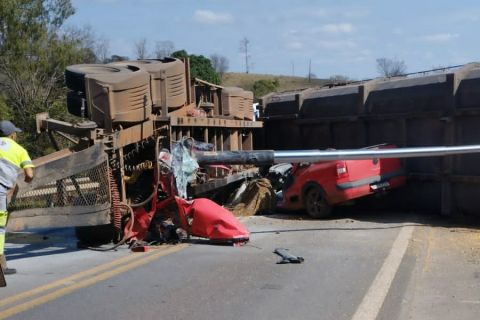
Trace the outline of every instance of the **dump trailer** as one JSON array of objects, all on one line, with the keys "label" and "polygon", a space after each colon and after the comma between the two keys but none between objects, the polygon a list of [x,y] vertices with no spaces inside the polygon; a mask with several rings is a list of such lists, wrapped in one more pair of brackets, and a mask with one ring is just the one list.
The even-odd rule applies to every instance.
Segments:
[{"label": "dump trailer", "polygon": [[[474,62],[459,66],[430,70],[398,76],[374,79],[280,93],[272,93],[263,97],[261,104],[264,137],[256,137],[256,149],[290,150],[297,149],[356,149],[387,142],[401,147],[451,146],[480,144],[478,129],[480,122],[480,64]],[[409,180],[409,187],[389,198],[390,207],[407,211],[426,211],[448,215],[479,215],[477,199],[480,195],[480,154],[445,157],[410,158],[404,161]]]},{"label": "dump trailer", "polygon": [[[9,196],[9,209],[11,214],[7,230],[16,231],[31,228],[58,227],[77,227],[77,235],[83,240],[100,237],[102,241],[113,240],[119,242],[124,236],[126,223],[139,213],[152,213],[159,199],[176,192],[159,160],[162,151],[171,150],[174,143],[189,138],[204,142],[207,150],[231,151],[252,149],[254,131],[262,127],[262,122],[253,121],[252,93],[239,88],[227,88],[190,77],[189,61],[171,58],[120,62],[109,64],[74,65],[66,68],[65,81],[69,91],[67,95],[67,106],[69,113],[78,117],[78,121],[70,123],[50,118],[47,113],[37,114],[37,131],[48,135],[57,152],[34,160],[36,171],[34,182],[26,184],[20,176],[17,187]],[[227,170],[223,168],[214,168],[198,173],[196,179],[190,181],[191,193],[198,195],[204,194],[255,174],[255,169],[236,166]],[[68,142],[68,147],[63,149],[59,139]]]}]

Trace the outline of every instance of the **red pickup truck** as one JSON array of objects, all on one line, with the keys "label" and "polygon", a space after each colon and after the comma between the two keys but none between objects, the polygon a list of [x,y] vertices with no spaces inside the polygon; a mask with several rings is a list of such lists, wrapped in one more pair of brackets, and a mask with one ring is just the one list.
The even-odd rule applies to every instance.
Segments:
[{"label": "red pickup truck", "polygon": [[[282,198],[278,204],[279,208],[291,210],[305,210],[312,218],[325,218],[331,215],[332,206],[346,202],[353,199],[370,195],[385,190],[402,186],[406,184],[406,176],[400,159],[394,158],[390,159],[348,160],[341,160],[311,163],[302,163],[290,165],[283,165],[284,180],[282,191]],[[370,147],[368,149],[393,148],[396,146],[389,144],[383,144]]]}]

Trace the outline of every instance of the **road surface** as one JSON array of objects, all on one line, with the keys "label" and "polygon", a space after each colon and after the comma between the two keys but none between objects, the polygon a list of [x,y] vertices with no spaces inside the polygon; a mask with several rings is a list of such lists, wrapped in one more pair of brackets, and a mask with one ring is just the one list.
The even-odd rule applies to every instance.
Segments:
[{"label": "road surface", "polygon": [[[10,266],[18,269],[18,274],[7,277],[8,287],[0,290],[0,319],[195,319],[303,319],[477,319],[480,312],[480,231],[475,227],[454,225],[435,216],[423,216],[401,213],[361,213],[349,211],[337,213],[337,219],[325,221],[312,220],[300,215],[287,216],[279,215],[242,218],[252,233],[250,242],[242,247],[218,246],[200,243],[163,246],[145,253],[131,253],[126,247],[114,252],[97,252],[77,249],[72,229],[50,230],[34,233],[17,233],[8,237],[7,252]],[[288,248],[292,254],[304,257],[303,264],[277,264],[279,257],[272,252],[279,247]]]}]

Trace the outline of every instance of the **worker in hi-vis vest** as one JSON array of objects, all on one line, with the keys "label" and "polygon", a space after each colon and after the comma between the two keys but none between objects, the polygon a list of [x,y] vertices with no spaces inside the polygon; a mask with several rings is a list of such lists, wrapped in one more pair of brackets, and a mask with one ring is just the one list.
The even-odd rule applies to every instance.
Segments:
[{"label": "worker in hi-vis vest", "polygon": [[7,192],[15,186],[18,175],[20,169],[23,169],[26,183],[32,181],[33,177],[33,170],[34,166],[26,150],[16,142],[17,137],[17,133],[22,131],[11,122],[3,119],[0,123],[0,265],[4,274],[12,274],[16,273],[16,269],[7,268],[4,252],[4,247],[8,212],[7,211]]}]

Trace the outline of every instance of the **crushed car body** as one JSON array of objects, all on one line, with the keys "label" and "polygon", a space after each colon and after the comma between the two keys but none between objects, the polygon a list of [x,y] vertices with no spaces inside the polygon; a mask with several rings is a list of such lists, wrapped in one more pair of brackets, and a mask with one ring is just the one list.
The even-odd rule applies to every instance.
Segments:
[{"label": "crushed car body", "polygon": [[[300,163],[292,164],[289,170],[284,170],[286,166],[282,166],[285,181],[283,185],[281,199],[277,204],[279,208],[291,210],[305,210],[312,218],[321,218],[328,217],[331,213],[332,206],[387,190],[400,187],[406,185],[406,176],[400,159],[394,158],[388,158],[382,159],[374,158],[363,160],[339,160],[310,163]],[[365,148],[369,149],[388,149],[395,148],[395,145],[384,144]]]}]

